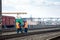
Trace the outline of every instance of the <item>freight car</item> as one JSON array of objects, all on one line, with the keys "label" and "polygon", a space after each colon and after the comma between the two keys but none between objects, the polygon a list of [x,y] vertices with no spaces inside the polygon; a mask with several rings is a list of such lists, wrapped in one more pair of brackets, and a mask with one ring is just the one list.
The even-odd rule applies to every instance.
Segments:
[{"label": "freight car", "polygon": [[10,28],[15,27],[15,17],[9,16],[2,16],[2,28]]}]

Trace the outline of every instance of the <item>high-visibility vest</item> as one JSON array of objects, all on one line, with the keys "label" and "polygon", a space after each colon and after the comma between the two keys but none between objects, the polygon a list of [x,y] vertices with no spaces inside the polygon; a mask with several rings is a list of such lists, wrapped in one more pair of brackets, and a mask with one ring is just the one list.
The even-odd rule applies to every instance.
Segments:
[{"label": "high-visibility vest", "polygon": [[20,27],[20,25],[17,21],[16,23],[16,28],[19,29]]},{"label": "high-visibility vest", "polygon": [[28,28],[28,22],[24,22],[24,28]]}]

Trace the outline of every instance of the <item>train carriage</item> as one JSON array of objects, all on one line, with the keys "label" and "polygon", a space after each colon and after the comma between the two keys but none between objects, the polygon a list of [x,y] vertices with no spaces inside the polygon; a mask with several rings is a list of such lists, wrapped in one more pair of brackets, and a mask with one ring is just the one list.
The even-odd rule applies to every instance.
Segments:
[{"label": "train carriage", "polygon": [[2,16],[2,28],[11,28],[15,26],[15,17],[9,16]]}]

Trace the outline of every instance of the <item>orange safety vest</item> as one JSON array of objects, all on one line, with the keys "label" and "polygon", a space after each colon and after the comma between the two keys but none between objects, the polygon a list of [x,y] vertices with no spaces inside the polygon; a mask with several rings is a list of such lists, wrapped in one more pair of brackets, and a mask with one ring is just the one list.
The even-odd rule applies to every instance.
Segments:
[{"label": "orange safety vest", "polygon": [[16,23],[16,28],[19,29],[20,27],[20,25],[17,21]]},{"label": "orange safety vest", "polygon": [[28,28],[28,22],[24,22],[24,28]]}]

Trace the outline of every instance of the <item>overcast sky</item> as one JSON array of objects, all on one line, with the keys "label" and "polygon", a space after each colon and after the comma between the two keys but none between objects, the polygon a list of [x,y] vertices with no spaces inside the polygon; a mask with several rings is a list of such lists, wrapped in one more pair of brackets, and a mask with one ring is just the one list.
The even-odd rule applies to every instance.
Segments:
[{"label": "overcast sky", "polygon": [[[60,0],[2,0],[2,12],[27,12],[29,14],[25,15],[24,16],[24,17],[30,17],[32,14],[32,17],[60,17]],[[13,16],[13,15],[12,14],[12,16]],[[22,16],[22,17],[23,17],[23,16]]]}]

